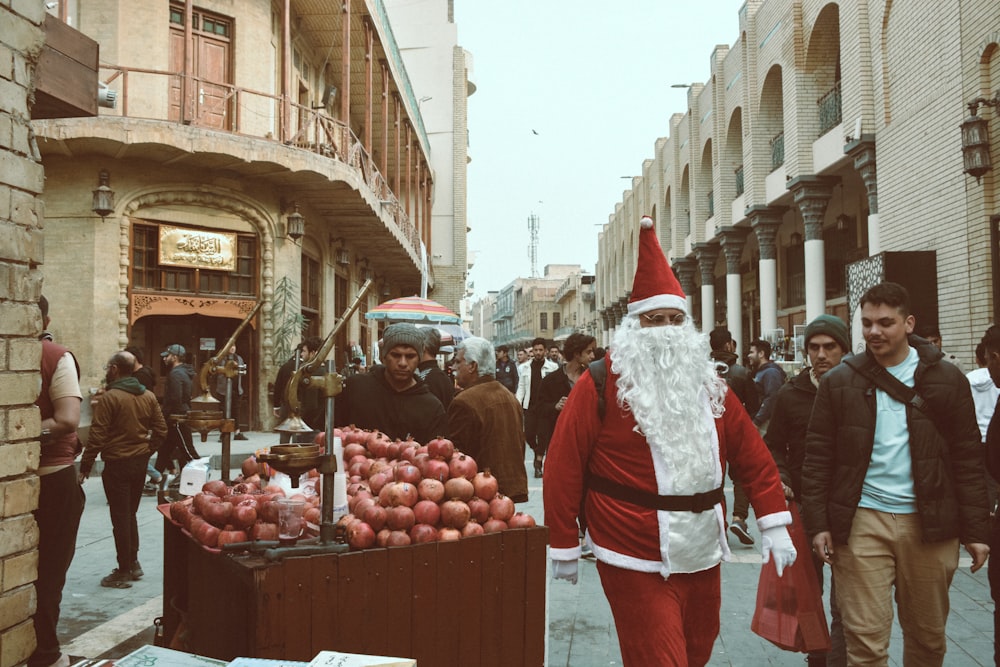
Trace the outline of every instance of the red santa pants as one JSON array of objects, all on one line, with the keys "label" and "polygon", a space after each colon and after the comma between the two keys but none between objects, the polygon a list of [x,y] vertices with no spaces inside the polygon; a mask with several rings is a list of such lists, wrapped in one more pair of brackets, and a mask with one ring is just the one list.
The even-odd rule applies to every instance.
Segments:
[{"label": "red santa pants", "polygon": [[598,561],[597,568],[615,620],[624,667],[647,667],[653,665],[664,667],[701,667],[709,661],[720,626],[721,594],[719,565],[701,572],[686,574],[674,574],[665,580],[659,573],[644,573],[620,568]]}]

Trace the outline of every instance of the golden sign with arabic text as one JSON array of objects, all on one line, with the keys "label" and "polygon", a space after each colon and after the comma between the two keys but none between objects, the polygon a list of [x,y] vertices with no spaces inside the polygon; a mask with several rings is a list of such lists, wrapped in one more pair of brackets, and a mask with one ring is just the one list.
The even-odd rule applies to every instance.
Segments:
[{"label": "golden sign with arabic text", "polygon": [[237,234],[179,228],[161,225],[159,229],[159,263],[166,265],[215,270],[231,272],[236,268],[236,252]]}]

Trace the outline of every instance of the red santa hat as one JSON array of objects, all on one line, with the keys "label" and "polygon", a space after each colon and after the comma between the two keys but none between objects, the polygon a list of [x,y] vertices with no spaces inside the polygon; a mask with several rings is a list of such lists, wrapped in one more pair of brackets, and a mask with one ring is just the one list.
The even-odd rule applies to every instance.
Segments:
[{"label": "red santa hat", "polygon": [[637,266],[627,312],[634,316],[661,308],[673,308],[687,313],[687,304],[685,295],[663,252],[658,240],[651,216],[642,216],[640,223],[639,248]]}]

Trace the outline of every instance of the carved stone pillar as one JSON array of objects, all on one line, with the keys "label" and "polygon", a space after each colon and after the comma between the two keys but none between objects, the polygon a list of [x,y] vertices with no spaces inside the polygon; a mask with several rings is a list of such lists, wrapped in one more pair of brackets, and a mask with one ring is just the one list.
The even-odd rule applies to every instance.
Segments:
[{"label": "carved stone pillar", "polygon": [[827,207],[835,184],[840,180],[836,177],[802,176],[795,179],[788,184],[788,189],[792,191],[794,201],[798,207],[803,218],[805,230],[804,258],[805,274],[806,322],[810,322],[816,317],[824,313],[826,304],[825,267],[826,263],[822,230]]},{"label": "carved stone pillar", "polygon": [[757,206],[747,210],[747,215],[751,222],[751,227],[757,238],[760,255],[759,265],[760,321],[760,332],[777,329],[777,313],[776,236],[781,225],[786,208]]},{"label": "carved stone pillar", "polygon": [[861,139],[845,145],[844,150],[854,161],[854,167],[861,177],[867,192],[869,207],[868,230],[868,244],[869,256],[881,253],[877,189],[876,150],[874,135],[863,135]]},{"label": "carved stone pillar", "polygon": [[701,295],[702,299],[701,310],[701,330],[710,331],[715,325],[715,267],[720,251],[720,247],[718,243],[707,242],[709,243],[696,243],[693,248],[697,259],[701,277]]},{"label": "carved stone pillar", "polygon": [[740,269],[740,260],[746,244],[748,229],[744,227],[725,226],[718,230],[721,245],[726,261],[726,300],[727,326],[736,344],[738,357],[742,359],[742,285]]},{"label": "carved stone pillar", "polygon": [[696,261],[692,258],[684,257],[671,260],[671,265],[686,296],[688,313],[692,315],[693,299],[693,294],[695,287],[695,283],[694,279],[696,270]]}]

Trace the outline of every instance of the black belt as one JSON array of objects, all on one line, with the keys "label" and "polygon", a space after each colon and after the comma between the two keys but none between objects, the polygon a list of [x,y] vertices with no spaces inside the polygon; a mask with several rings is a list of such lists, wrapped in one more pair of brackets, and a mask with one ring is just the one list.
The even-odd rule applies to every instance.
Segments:
[{"label": "black belt", "polygon": [[717,504],[723,502],[724,495],[722,486],[710,491],[687,495],[658,495],[624,485],[604,477],[588,472],[586,478],[586,485],[589,490],[598,492],[616,499],[651,509],[663,511],[686,511],[698,513],[711,509]]}]

